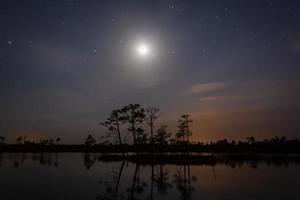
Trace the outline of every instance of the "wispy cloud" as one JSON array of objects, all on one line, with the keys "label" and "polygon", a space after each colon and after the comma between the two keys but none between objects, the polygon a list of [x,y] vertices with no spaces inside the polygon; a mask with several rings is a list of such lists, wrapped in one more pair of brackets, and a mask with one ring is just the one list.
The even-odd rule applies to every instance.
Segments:
[{"label": "wispy cloud", "polygon": [[222,89],[226,87],[226,84],[222,82],[214,82],[210,83],[202,83],[193,85],[189,90],[189,93],[195,94],[208,92],[217,90]]}]

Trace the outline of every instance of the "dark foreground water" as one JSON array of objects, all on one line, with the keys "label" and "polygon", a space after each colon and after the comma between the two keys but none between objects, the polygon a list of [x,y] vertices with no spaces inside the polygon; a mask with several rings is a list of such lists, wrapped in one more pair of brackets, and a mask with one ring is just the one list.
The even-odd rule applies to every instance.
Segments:
[{"label": "dark foreground water", "polygon": [[0,199],[9,200],[27,200],[31,199],[38,200],[52,200],[56,199],[61,200],[65,199],[72,200],[82,199],[86,200],[95,199],[164,199],[168,200],[181,199],[237,199],[241,200],[252,199],[300,199],[300,165],[296,163],[282,162],[278,163],[249,161],[250,162],[238,162],[229,164],[205,165],[146,165],[124,161],[104,162],[97,159],[99,155],[95,154],[67,153],[53,154],[0,154]]}]

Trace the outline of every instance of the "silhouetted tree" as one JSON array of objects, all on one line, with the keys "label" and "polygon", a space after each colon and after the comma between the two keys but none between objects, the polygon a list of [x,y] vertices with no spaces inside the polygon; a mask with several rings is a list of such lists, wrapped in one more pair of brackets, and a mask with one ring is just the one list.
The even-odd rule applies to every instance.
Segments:
[{"label": "silhouetted tree", "polygon": [[22,135],[21,137],[20,135],[16,140],[17,145],[18,144],[21,144],[23,139]]},{"label": "silhouetted tree", "polygon": [[5,144],[5,139],[7,139],[3,136],[0,136],[0,143],[1,145]]},{"label": "silhouetted tree", "polygon": [[48,141],[48,145],[54,145],[54,139],[52,138],[51,137]]},{"label": "silhouetted tree", "polygon": [[59,145],[61,140],[60,136],[59,138],[58,136],[55,141],[57,146],[58,145]]},{"label": "silhouetted tree", "polygon": [[111,113],[109,118],[107,118],[105,122],[103,122],[99,123],[103,126],[107,127],[108,131],[109,131],[108,134],[110,135],[114,135],[116,134],[118,138],[119,144],[120,145],[122,145],[122,143],[120,129],[120,121],[122,120],[121,111],[122,110],[113,110]]},{"label": "silhouetted tree", "polygon": [[88,135],[88,136],[85,140],[85,145],[90,146],[90,145],[94,145],[96,142],[96,140],[91,136],[93,135]]},{"label": "silhouetted tree", "polygon": [[184,142],[185,134],[185,126],[184,128],[183,124],[179,123],[178,126],[178,131],[177,131],[175,136],[178,143],[179,142]]},{"label": "silhouetted tree", "polygon": [[155,121],[159,118],[160,114],[160,109],[157,107],[148,107],[146,110],[146,114],[145,119],[146,123],[150,126],[150,141],[152,145],[154,142],[154,125]]},{"label": "silhouetted tree", "polygon": [[270,139],[270,143],[277,144],[281,144],[285,143],[285,139],[286,141],[285,137],[278,138],[280,137],[276,136]]},{"label": "silhouetted tree", "polygon": [[145,116],[145,112],[143,108],[138,104],[130,104],[130,105],[123,107],[121,111],[122,111],[123,116],[122,117],[122,122],[127,124],[128,126],[128,131],[132,133],[135,146],[137,143],[137,131],[138,129],[142,129],[141,126],[144,120]]},{"label": "silhouetted tree", "polygon": [[186,137],[186,141],[188,145],[189,143],[189,136],[192,134],[190,130],[190,126],[189,128],[191,122],[193,121],[189,119],[189,115],[187,114],[183,114],[185,115],[182,115],[180,120],[178,122],[178,126],[179,130],[177,134],[177,136],[182,137]]},{"label": "silhouetted tree", "polygon": [[248,143],[248,144],[252,144],[255,143],[255,137],[251,136],[249,137],[246,138],[246,139]]},{"label": "silhouetted tree", "polygon": [[147,137],[147,133],[146,135],[145,130],[139,127],[139,128],[136,129],[137,141],[138,144],[146,144],[148,139]]},{"label": "silhouetted tree", "polygon": [[219,140],[215,143],[217,144],[226,145],[230,144],[229,143],[227,139],[222,139],[224,140]]},{"label": "silhouetted tree", "polygon": [[160,145],[164,145],[168,144],[168,142],[171,136],[171,133],[168,133],[166,130],[167,126],[164,125],[160,127],[157,131],[154,137],[155,144],[156,143]]},{"label": "silhouetted tree", "polygon": [[46,140],[40,140],[40,144],[44,146],[47,145],[49,145],[49,139],[44,139]]},{"label": "silhouetted tree", "polygon": [[23,144],[25,144],[27,140],[27,136],[25,135],[23,135]]},{"label": "silhouetted tree", "polygon": [[170,145],[172,145],[176,144],[176,139],[172,138],[171,137],[169,141]]}]

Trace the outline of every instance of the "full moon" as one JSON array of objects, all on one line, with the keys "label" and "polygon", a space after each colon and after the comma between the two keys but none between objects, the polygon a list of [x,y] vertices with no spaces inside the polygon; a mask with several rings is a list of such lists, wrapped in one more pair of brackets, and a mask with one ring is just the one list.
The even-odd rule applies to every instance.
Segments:
[{"label": "full moon", "polygon": [[141,44],[137,46],[137,50],[138,54],[142,56],[146,56],[150,53],[149,46],[145,44]]}]

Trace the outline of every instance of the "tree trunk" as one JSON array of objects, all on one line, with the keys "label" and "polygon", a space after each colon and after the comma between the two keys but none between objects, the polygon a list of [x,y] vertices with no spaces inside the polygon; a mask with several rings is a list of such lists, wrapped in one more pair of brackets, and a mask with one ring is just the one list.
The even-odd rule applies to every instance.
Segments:
[{"label": "tree trunk", "polygon": [[116,122],[117,130],[119,140],[119,144],[121,147],[122,143],[121,138],[119,125],[119,121],[117,120]]},{"label": "tree trunk", "polygon": [[153,137],[153,121],[151,117],[150,121],[150,125],[151,137],[151,144],[153,145],[154,142]]},{"label": "tree trunk", "polygon": [[135,146],[137,144],[136,135],[135,125],[133,121],[132,123],[132,130],[134,142]]},{"label": "tree trunk", "polygon": [[186,123],[188,124],[186,124],[187,126],[187,144],[189,144],[189,126],[188,122],[189,124],[188,119]]}]

